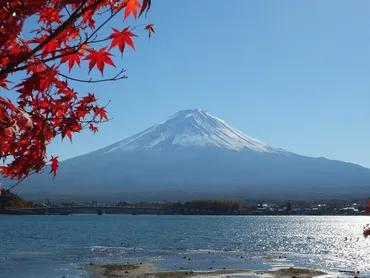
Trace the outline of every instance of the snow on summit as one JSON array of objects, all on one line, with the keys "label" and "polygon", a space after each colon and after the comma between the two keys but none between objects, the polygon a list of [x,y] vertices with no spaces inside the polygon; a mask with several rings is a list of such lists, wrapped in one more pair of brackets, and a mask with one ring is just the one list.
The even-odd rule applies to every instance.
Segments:
[{"label": "snow on summit", "polygon": [[231,150],[240,151],[244,149],[248,149],[259,152],[280,153],[286,153],[281,149],[271,147],[256,139],[251,137],[232,127],[222,120],[201,109],[184,110],[177,113],[170,117],[166,120],[147,129],[137,134],[127,138],[111,146],[106,152],[111,152],[117,150],[142,150],[149,149],[158,150],[176,147],[217,147]]}]

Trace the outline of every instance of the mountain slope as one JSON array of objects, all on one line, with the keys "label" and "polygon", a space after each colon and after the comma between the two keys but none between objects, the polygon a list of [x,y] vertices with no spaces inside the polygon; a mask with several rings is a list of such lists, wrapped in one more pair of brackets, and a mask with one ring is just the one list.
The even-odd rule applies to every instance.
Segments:
[{"label": "mountain slope", "polygon": [[144,131],[119,142],[110,148],[107,152],[119,150],[149,150],[147,149],[161,150],[167,148],[205,147],[206,146],[222,148],[239,151],[243,149],[249,149],[261,152],[284,153],[286,151],[279,149],[270,147],[266,145],[258,140],[244,134],[240,131],[230,126],[220,119],[203,110],[197,109],[193,110],[185,110],[177,113],[165,121],[147,129]]},{"label": "mountain slope", "polygon": [[123,199],[128,198],[151,199],[174,199],[204,197],[225,198],[301,198],[347,196],[360,196],[366,193],[366,187],[370,185],[370,170],[357,165],[320,158],[305,157],[277,148],[269,146],[258,140],[246,135],[205,111],[197,109],[180,111],[165,121],[153,126],[142,132],[114,144],[88,154],[61,162],[58,176],[52,181],[50,176],[44,175],[30,178],[19,190],[24,194],[56,197],[97,198]]}]

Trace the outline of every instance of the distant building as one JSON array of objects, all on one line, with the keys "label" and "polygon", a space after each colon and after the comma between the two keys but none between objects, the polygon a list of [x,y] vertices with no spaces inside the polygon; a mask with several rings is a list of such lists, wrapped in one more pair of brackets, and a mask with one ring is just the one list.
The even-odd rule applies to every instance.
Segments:
[{"label": "distant building", "polygon": [[346,208],[342,208],[341,211],[345,214],[358,214],[359,212],[359,210],[357,208],[353,207],[344,207]]}]

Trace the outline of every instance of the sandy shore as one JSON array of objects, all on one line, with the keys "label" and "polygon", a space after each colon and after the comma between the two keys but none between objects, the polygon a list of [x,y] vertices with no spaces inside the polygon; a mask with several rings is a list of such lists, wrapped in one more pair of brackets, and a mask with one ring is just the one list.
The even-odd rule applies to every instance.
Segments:
[{"label": "sandy shore", "polygon": [[240,270],[225,270],[203,271],[192,271],[188,270],[163,272],[159,272],[154,265],[148,264],[112,264],[96,265],[91,264],[86,265],[92,273],[92,278],[117,278],[121,277],[130,278],[171,278],[169,277],[178,278],[192,277],[201,278],[205,277],[209,278],[238,277],[254,277],[297,278],[307,278],[320,276],[327,274],[321,271],[312,269],[290,268],[281,269],[273,271],[262,271]]}]

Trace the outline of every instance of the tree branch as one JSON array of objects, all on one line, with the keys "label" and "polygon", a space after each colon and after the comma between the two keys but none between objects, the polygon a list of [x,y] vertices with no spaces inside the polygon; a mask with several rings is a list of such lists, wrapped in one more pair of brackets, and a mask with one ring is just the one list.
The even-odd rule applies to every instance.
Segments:
[{"label": "tree branch", "polygon": [[93,79],[86,80],[74,78],[61,73],[58,73],[58,75],[59,75],[70,80],[78,82],[89,83],[97,83],[111,81],[115,81],[125,79],[128,77],[126,75],[122,75],[125,71],[123,68],[117,75],[111,78],[96,80],[91,80]]},{"label": "tree branch", "polygon": [[[50,61],[52,61],[63,57],[66,56],[77,53],[78,51],[78,49],[76,49],[76,50],[57,55],[53,57],[48,58],[43,60],[40,60],[40,63],[44,63],[44,64]],[[20,67],[18,67],[11,72],[15,72],[23,70],[28,68],[30,66],[28,65],[24,65]]]},{"label": "tree branch", "polygon": [[[26,176],[25,176],[18,181],[9,188],[7,188],[7,190],[11,190],[12,189],[18,185],[25,180],[25,179],[34,174],[38,173],[40,173],[35,171],[31,173]],[[39,172],[41,173],[44,171]]]},{"label": "tree branch", "polygon": [[[20,61],[14,64],[15,65],[9,63],[7,67],[0,71],[0,78],[4,74],[21,71],[27,69],[30,65],[25,65],[15,68],[13,67],[17,64],[20,64],[24,62],[34,55],[36,57],[37,57],[43,54],[35,55],[40,49],[57,36],[66,28],[76,20],[80,15],[88,10],[93,8],[103,0],[100,0],[94,3],[96,4],[90,6],[82,11],[78,14],[75,12],[85,4],[81,4],[79,8],[61,25],[56,29],[54,33],[50,34],[48,38],[42,42],[34,49],[28,54]],[[126,7],[127,3],[126,3],[119,9],[114,12],[97,28],[88,36],[82,44],[65,48],[66,49],[75,49],[72,51],[57,55],[48,58],[40,61],[41,63],[45,63],[56,60],[65,56],[77,53],[81,49],[82,45],[101,42],[106,41],[112,39],[108,37],[104,39],[98,40],[94,40],[90,42],[90,39],[104,26],[115,16],[123,9]],[[56,53],[63,49],[58,49],[60,50],[55,50]],[[132,30],[140,26],[137,26],[131,29]],[[65,25],[65,23],[68,22],[69,21],[68,25]],[[65,26],[66,27],[61,28],[64,24]],[[76,18],[72,21],[71,18]],[[49,54],[54,52],[48,52]],[[111,81],[110,79],[106,81]]]},{"label": "tree branch", "polygon": [[[25,62],[31,57],[37,53],[40,50],[48,43],[52,40],[54,39],[64,30],[71,24],[75,22],[81,15],[90,9],[93,9],[103,1],[104,0],[98,0],[93,4],[89,6],[82,10],[83,6],[87,3],[87,0],[84,0],[81,4],[66,21],[64,21],[61,25],[42,42],[26,55],[18,60],[18,61],[11,63],[8,64],[7,67],[3,68],[0,72],[0,77],[8,73],[21,70],[19,69],[21,68],[14,69],[16,65],[18,65]],[[20,67],[23,69],[27,68],[27,66],[25,67]]]}]

